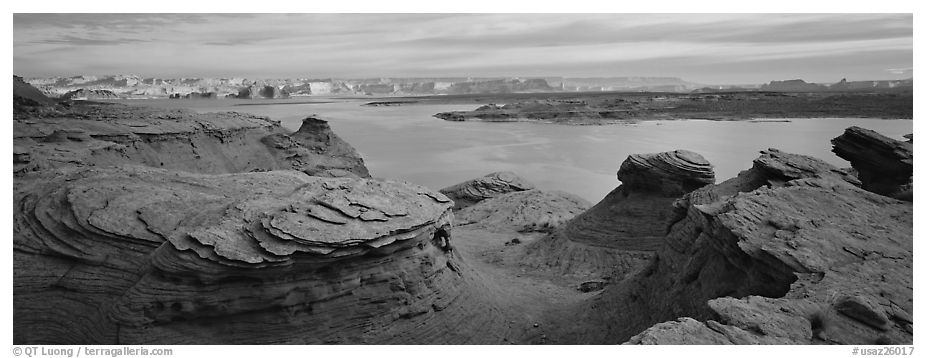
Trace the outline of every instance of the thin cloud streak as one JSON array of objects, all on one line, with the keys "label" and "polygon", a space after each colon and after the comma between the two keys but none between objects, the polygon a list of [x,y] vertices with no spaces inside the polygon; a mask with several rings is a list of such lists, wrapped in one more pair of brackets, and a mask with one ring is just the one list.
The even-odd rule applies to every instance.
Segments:
[{"label": "thin cloud streak", "polygon": [[[912,68],[912,14],[423,14],[14,14],[14,71],[23,76],[124,73],[134,73],[149,76],[344,77],[415,76],[620,76],[647,75],[674,76],[706,83],[755,83],[795,76],[814,81],[834,81],[833,75],[867,80],[901,76],[906,73],[886,70]],[[804,62],[799,71],[787,71],[776,66],[754,67],[748,63]],[[647,62],[663,66],[643,66]],[[741,64],[725,67],[715,64]]]}]

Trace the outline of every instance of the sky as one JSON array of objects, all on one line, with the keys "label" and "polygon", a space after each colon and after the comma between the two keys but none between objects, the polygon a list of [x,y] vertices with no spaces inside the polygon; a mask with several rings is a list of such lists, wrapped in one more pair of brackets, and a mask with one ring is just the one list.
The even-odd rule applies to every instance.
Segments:
[{"label": "sky", "polygon": [[913,14],[35,14],[13,13],[13,74],[29,77],[120,74],[134,74],[146,77],[345,78],[396,77],[540,77],[545,76],[592,77],[648,76],[675,77],[702,84],[751,84],[798,78],[811,82],[835,82],[847,77],[850,81],[912,78],[913,52]]}]

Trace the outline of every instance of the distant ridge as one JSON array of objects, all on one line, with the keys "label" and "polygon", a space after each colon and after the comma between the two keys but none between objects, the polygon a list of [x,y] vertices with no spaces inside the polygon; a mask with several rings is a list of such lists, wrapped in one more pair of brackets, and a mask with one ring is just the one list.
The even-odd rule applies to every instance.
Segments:
[{"label": "distant ridge", "polygon": [[913,79],[893,80],[855,81],[848,81],[844,78],[836,83],[826,84],[807,82],[801,79],[775,81],[753,88],[747,88],[735,86],[708,86],[692,91],[698,93],[723,92],[753,91],[790,92],[841,92],[864,91],[868,92],[893,91],[901,91],[912,90],[913,86]]},{"label": "distant ridge", "polygon": [[28,78],[24,80],[39,89],[46,97],[56,98],[88,93],[93,97],[118,98],[241,98],[252,99],[342,95],[395,96],[558,92],[658,92],[699,93],[753,91],[808,92],[853,91],[890,91],[912,89],[912,78],[903,80],[851,81],[844,80],[831,84],[808,83],[801,79],[774,81],[760,85],[707,85],[691,82],[675,77],[638,77],[634,76],[614,77],[435,77],[409,78],[318,79],[306,78],[281,79],[211,78],[161,78],[132,75],[81,75],[68,77]]}]

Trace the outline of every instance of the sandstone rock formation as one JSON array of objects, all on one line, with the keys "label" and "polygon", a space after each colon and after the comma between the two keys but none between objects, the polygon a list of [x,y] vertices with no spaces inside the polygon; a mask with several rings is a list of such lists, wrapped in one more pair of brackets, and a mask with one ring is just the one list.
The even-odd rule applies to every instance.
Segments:
[{"label": "sandstone rock formation", "polygon": [[510,172],[495,172],[482,177],[470,180],[448,187],[441,189],[440,192],[452,199],[455,204],[453,209],[458,210],[470,206],[483,200],[495,197],[512,192],[534,189],[534,185],[521,178],[515,174]]},{"label": "sandstone rock formation", "polygon": [[838,156],[850,162],[856,171],[864,189],[880,194],[905,200],[912,201],[913,149],[912,143],[891,139],[871,130],[853,126],[846,129],[844,133],[832,140],[833,152]]},{"label": "sandstone rock formation", "polygon": [[458,227],[477,228],[498,232],[508,230],[520,232],[551,232],[572,218],[588,209],[592,205],[585,200],[575,195],[559,191],[544,191],[537,189],[512,192],[481,201],[456,212],[454,225]]},{"label": "sandstone rock formation", "polygon": [[450,241],[451,201],[441,194],[413,185],[358,179],[312,177],[295,171],[217,175],[190,174],[146,167],[126,166],[106,169],[66,169],[29,174],[17,182],[14,201],[17,210],[14,219],[14,283],[15,338],[17,344],[60,343],[138,344],[207,343],[271,343],[378,342],[403,333],[403,322],[420,324],[461,296],[463,283]]},{"label": "sandstone rock formation", "polygon": [[14,120],[14,144],[20,160],[14,162],[14,172],[19,173],[68,166],[103,166],[127,164],[139,164],[162,168],[202,173],[227,173],[271,170],[276,169],[294,169],[313,175],[370,177],[368,172],[357,152],[348,144],[332,133],[326,122],[313,117],[306,118],[302,127],[295,133],[289,133],[276,122],[263,117],[237,113],[214,113],[200,114],[190,111],[168,111],[108,104],[83,104],[72,106],[71,110],[48,117]]},{"label": "sandstone rock formation", "polygon": [[452,200],[441,194],[416,185],[358,178],[370,176],[356,152],[332,132],[325,121],[309,116],[297,133],[288,133],[268,118],[232,113],[203,114],[81,102],[52,112],[26,115],[14,119],[14,338],[16,344],[186,344],[449,343],[498,343],[521,340],[521,329],[512,329],[512,322],[525,319],[516,293],[470,268],[451,243]]},{"label": "sandstone rock formation", "polygon": [[611,342],[679,344],[759,343],[766,344],[910,344],[912,340],[912,205],[857,188],[859,182],[842,170],[816,159],[770,149],[754,162],[753,168],[730,180],[693,191],[680,200],[663,245],[649,266],[625,281],[607,286],[601,294],[579,309],[562,314],[572,320],[601,322],[563,334],[562,340],[572,342]]},{"label": "sandstone rock formation", "polygon": [[619,278],[641,267],[662,244],[667,225],[673,214],[673,202],[686,193],[715,181],[712,165],[699,154],[685,150],[678,150],[669,152],[631,155],[623,162],[617,175],[622,184],[592,208],[569,221],[548,238],[532,245],[525,260],[541,266],[558,267],[574,274],[593,275],[605,275]]}]

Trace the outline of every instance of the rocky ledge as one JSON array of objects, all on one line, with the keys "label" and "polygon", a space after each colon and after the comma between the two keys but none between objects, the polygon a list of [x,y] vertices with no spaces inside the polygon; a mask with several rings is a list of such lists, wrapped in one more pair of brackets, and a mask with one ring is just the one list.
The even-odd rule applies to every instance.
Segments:
[{"label": "rocky ledge", "polygon": [[673,214],[673,202],[686,193],[715,181],[712,165],[699,154],[685,150],[676,150],[668,152],[630,155],[621,165],[617,175],[622,183],[595,206],[565,223],[549,237],[534,243],[527,250],[524,260],[539,267],[558,268],[573,274],[621,278],[643,266],[652,256],[654,251],[661,246],[667,225]]},{"label": "rocky ledge", "polygon": [[889,138],[871,130],[853,126],[846,129],[844,133],[832,140],[833,152],[838,156],[850,162],[857,172],[863,188],[876,193],[912,202],[913,168],[913,155],[912,134],[909,142],[901,141]]},{"label": "rocky ledge", "polygon": [[564,342],[621,342],[651,344],[755,344],[912,344],[912,205],[860,189],[860,183],[843,170],[816,159],[770,149],[755,160],[753,168],[730,180],[693,191],[679,201],[664,242],[649,265],[625,281],[606,287],[599,296],[568,314],[571,320],[591,320],[597,329],[576,329],[563,335]]},{"label": "rocky ledge", "polygon": [[470,206],[483,200],[496,197],[507,193],[535,189],[534,185],[513,173],[509,172],[495,172],[482,177],[470,180],[441,189],[440,192],[452,199],[455,203],[454,209],[457,210]]},{"label": "rocky ledge", "polygon": [[291,133],[269,118],[239,113],[209,113],[201,114],[184,110],[163,110],[102,103],[72,104],[46,116],[35,116],[14,119],[14,171],[17,175],[28,172],[71,166],[110,166],[128,164],[138,164],[161,168],[201,173],[227,173],[291,169],[319,176],[342,176],[369,177],[369,173],[358,153],[349,145],[332,132],[326,122],[314,117],[305,118],[299,131]]}]

